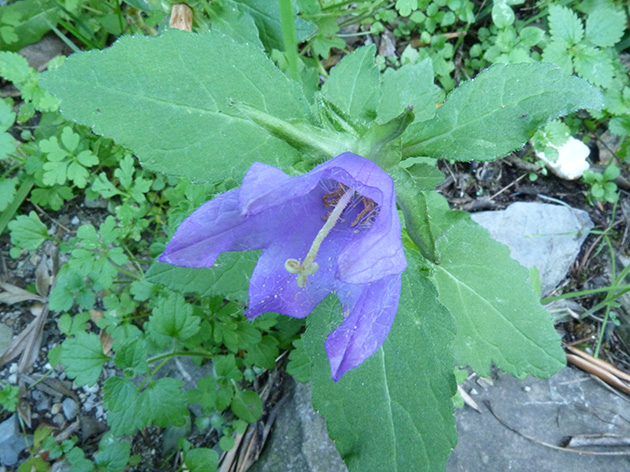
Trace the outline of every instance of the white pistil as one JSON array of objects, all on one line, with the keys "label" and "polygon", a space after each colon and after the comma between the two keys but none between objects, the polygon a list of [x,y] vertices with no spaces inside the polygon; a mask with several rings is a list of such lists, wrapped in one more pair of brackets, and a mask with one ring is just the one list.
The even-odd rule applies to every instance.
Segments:
[{"label": "white pistil", "polygon": [[318,233],[302,263],[296,259],[288,259],[285,263],[285,269],[290,273],[298,274],[297,281],[299,287],[305,287],[308,275],[314,274],[319,268],[318,264],[314,261],[316,256],[323,241],[333,228],[348,205],[354,193],[352,190],[348,189],[340,198],[327,220],[325,224]]}]

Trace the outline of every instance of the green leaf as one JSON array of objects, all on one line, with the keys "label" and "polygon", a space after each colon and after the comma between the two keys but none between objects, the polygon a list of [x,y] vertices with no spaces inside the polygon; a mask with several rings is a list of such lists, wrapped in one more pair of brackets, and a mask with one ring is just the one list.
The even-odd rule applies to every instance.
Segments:
[{"label": "green leaf", "polygon": [[18,40],[7,44],[5,39],[0,39],[0,50],[11,50],[16,51],[29,44],[35,44],[51,29],[50,24],[57,24],[60,9],[56,0],[22,0],[0,8],[0,15],[4,19],[6,15],[13,16],[18,13],[20,20],[15,26],[14,33]]},{"label": "green leaf", "polygon": [[256,366],[268,369],[274,369],[276,359],[279,355],[278,342],[274,337],[266,335],[265,334],[259,342],[249,345],[246,352],[245,357],[246,362],[250,363]]},{"label": "green leaf", "polygon": [[0,54],[0,76],[1,76],[8,81],[13,82],[18,88],[30,78],[31,73],[31,69],[26,59],[22,56],[16,53],[6,51],[2,51]]},{"label": "green leaf", "polygon": [[570,136],[570,128],[563,122],[559,120],[554,120],[546,125],[544,128],[545,135],[549,143],[557,147],[561,146],[567,142]]},{"label": "green leaf", "polygon": [[72,316],[66,313],[62,314],[57,321],[57,325],[60,331],[67,336],[72,336],[82,332],[86,331],[88,327],[88,322],[90,319],[90,314],[87,312],[82,312]]},{"label": "green leaf", "polygon": [[549,28],[554,41],[563,41],[571,45],[576,45],[582,40],[584,33],[584,29],[581,21],[578,17],[576,13],[569,8],[557,5],[551,5],[549,9]]},{"label": "green leaf", "polygon": [[574,59],[574,66],[577,73],[582,77],[594,84],[607,88],[612,85],[613,77],[615,71],[610,56],[601,50],[591,47],[586,46],[577,49]]},{"label": "green leaf", "polygon": [[14,153],[16,149],[16,142],[14,138],[10,134],[6,132],[2,132],[0,135],[0,160],[4,159],[10,154]]},{"label": "green leaf", "polygon": [[525,144],[540,126],[550,120],[582,108],[602,108],[603,98],[600,92],[582,79],[566,75],[552,64],[542,63],[516,64],[496,64],[482,72],[474,79],[466,82],[452,92],[431,121],[411,125],[405,135],[408,139],[403,150],[405,156],[426,156],[466,161],[473,160],[487,161],[503,156]]},{"label": "green leaf", "polygon": [[125,469],[129,460],[131,448],[131,443],[128,441],[122,441],[115,439],[109,435],[105,435],[99,444],[99,451],[95,456],[95,462],[99,467],[99,471],[106,472],[119,472]]},{"label": "green leaf", "polygon": [[402,277],[402,288],[399,308],[391,330],[382,347],[359,367],[346,373],[336,384],[332,381],[329,363],[324,350],[324,339],[342,318],[340,304],[331,297],[322,302],[308,318],[304,342],[313,362],[312,383],[312,399],[315,409],[326,418],[328,432],[351,472],[424,470],[429,471],[445,470],[447,459],[456,442],[455,423],[451,398],[456,390],[450,346],[454,336],[452,318],[438,301],[436,290],[418,267],[419,257],[415,251],[406,251],[408,266]]},{"label": "green leaf", "polygon": [[529,26],[522,29],[519,33],[519,38],[520,42],[529,47],[535,46],[543,40],[545,32],[540,28],[532,26]]},{"label": "green leaf", "polygon": [[7,178],[0,181],[0,212],[4,211],[12,202],[16,194],[16,189],[17,179],[13,178]]},{"label": "green leaf", "polygon": [[190,414],[185,399],[185,393],[182,389],[183,381],[172,378],[162,378],[157,381],[150,384],[140,395],[138,406],[140,416],[145,424],[153,424],[161,427],[165,427],[170,425],[177,426],[181,426],[186,423],[186,419]]},{"label": "green leaf", "polygon": [[93,385],[98,381],[103,365],[111,359],[103,353],[103,347],[99,338],[96,334],[90,333],[78,333],[75,337],[67,339],[63,344],[63,348],[61,356],[61,361],[65,366],[67,375],[74,380],[78,386]]},{"label": "green leaf", "polygon": [[249,251],[245,252],[234,252],[221,254],[212,268],[206,269],[194,269],[178,267],[156,262],[150,267],[146,274],[146,280],[152,283],[165,286],[171,289],[185,293],[195,293],[203,297],[214,295],[220,295],[232,300],[244,302],[248,301],[248,292],[249,280],[259,256],[259,251]]},{"label": "green leaf", "polygon": [[234,355],[230,354],[231,355],[226,355],[216,356],[214,359],[214,367],[217,378],[225,383],[230,380],[239,381],[242,379],[242,372],[238,369]]},{"label": "green leaf", "polygon": [[80,136],[72,131],[72,127],[67,126],[63,128],[61,135],[61,141],[63,145],[68,151],[72,152],[76,150],[79,144]]},{"label": "green leaf", "polygon": [[168,297],[160,302],[153,310],[148,322],[149,328],[152,332],[162,335],[183,340],[190,338],[198,332],[200,327],[200,318],[193,315],[193,309],[192,305],[186,303],[182,295],[175,293],[170,293]]},{"label": "green leaf", "polygon": [[134,340],[123,345],[116,350],[116,355],[114,361],[116,366],[123,370],[129,369],[133,376],[148,373],[147,355],[147,351],[143,340]]},{"label": "green leaf", "polygon": [[609,128],[610,132],[619,136],[626,136],[630,135],[630,115],[623,116],[617,116],[611,119],[609,123]]},{"label": "green leaf", "polygon": [[253,391],[243,391],[237,390],[231,404],[231,411],[239,418],[249,423],[253,423],[259,419],[262,413],[262,403],[258,394]]},{"label": "green leaf", "polygon": [[[260,38],[268,50],[276,49],[281,50],[285,50],[282,32],[282,28],[280,20],[280,13],[279,4],[276,0],[271,2],[255,0],[237,0],[240,9],[248,13],[254,20],[256,24]],[[295,15],[295,20],[296,38],[298,43],[303,41],[314,34],[316,30],[315,25]]]},{"label": "green leaf", "polygon": [[443,174],[433,166],[423,163],[416,163],[407,168],[400,167],[392,174],[395,184],[397,202],[404,216],[405,227],[409,236],[426,259],[430,261],[435,261],[435,241],[430,229],[429,221],[437,215],[429,214],[429,209],[426,197],[425,190],[433,190],[444,178]]},{"label": "green leaf", "polygon": [[19,247],[32,251],[36,250],[45,240],[49,239],[46,226],[41,221],[35,212],[31,211],[28,216],[24,215],[19,215],[12,221],[8,225],[10,232],[12,244]]},{"label": "green leaf", "polygon": [[544,62],[554,63],[558,66],[567,74],[573,74],[572,54],[569,52],[567,44],[561,41],[551,41],[544,50],[542,58]]},{"label": "green leaf", "polygon": [[513,24],[515,19],[515,14],[511,7],[505,2],[499,2],[495,1],[492,10],[492,20],[495,25],[499,28],[505,28]]},{"label": "green leaf", "polygon": [[[240,44],[218,33],[193,34],[177,30],[170,30],[157,37],[121,37],[110,49],[74,54],[57,69],[44,73],[40,80],[45,87],[61,99],[63,112],[66,117],[92,128],[94,132],[111,138],[133,151],[145,167],[155,171],[187,177],[196,182],[216,181],[229,176],[240,178],[255,160],[286,169],[299,159],[297,150],[244,117],[232,104],[237,101],[282,120],[302,120],[308,122],[311,118],[308,104],[299,86],[279,71],[261,50]],[[256,71],[256,79],[252,80],[251,71]]]},{"label": "green leaf", "polygon": [[418,8],[418,0],[396,0],[395,8],[397,9],[401,16],[405,17],[410,15],[414,11]]},{"label": "green leaf", "polygon": [[6,131],[10,129],[13,125],[15,121],[16,115],[11,104],[6,100],[0,98],[0,131]]},{"label": "green leaf", "polygon": [[626,15],[621,7],[615,7],[612,5],[600,5],[586,18],[586,39],[597,46],[604,47],[612,47],[620,41],[624,33],[626,26]]},{"label": "green leaf", "polygon": [[311,377],[311,364],[310,359],[304,345],[304,339],[300,338],[293,341],[293,348],[290,352],[289,357],[289,361],[286,368],[287,372],[295,378],[299,382],[309,382]]},{"label": "green leaf", "polygon": [[110,377],[105,381],[103,391],[103,405],[108,410],[107,418],[107,422],[111,429],[111,433],[115,436],[131,435],[140,429],[149,425],[143,421],[139,407],[139,396],[138,389],[127,379],[119,377]]},{"label": "green leaf", "polygon": [[[335,104],[346,114],[354,118],[362,119],[367,122],[373,120],[376,116],[376,111],[380,98],[379,84],[380,80],[380,73],[374,61],[376,47],[371,45],[358,48],[352,53],[346,56],[332,69],[329,77],[322,87],[322,94]],[[399,114],[404,110],[400,110]]]},{"label": "green leaf", "polygon": [[204,4],[205,11],[210,21],[210,26],[212,30],[226,35],[240,42],[245,44],[249,43],[262,49],[263,45],[259,36],[258,29],[251,15],[244,10],[243,6],[236,2],[229,0],[225,0],[220,2],[209,2]]},{"label": "green leaf", "polygon": [[384,123],[399,116],[407,107],[412,106],[416,122],[424,121],[434,117],[437,109],[436,104],[440,101],[441,89],[434,84],[433,66],[431,59],[428,58],[414,64],[407,64],[398,69],[387,68],[382,77],[382,95],[377,109],[378,121]]},{"label": "green leaf", "polygon": [[185,455],[185,464],[187,469],[191,472],[215,472],[218,467],[219,457],[217,452],[208,448],[197,448],[188,451]]},{"label": "green leaf", "polygon": [[551,316],[541,305],[535,293],[527,281],[529,271],[510,258],[509,248],[491,238],[487,231],[469,219],[464,219],[452,226],[436,240],[436,250],[440,258],[433,273],[433,279],[439,291],[439,299],[453,315],[457,324],[457,338],[453,345],[455,356],[459,366],[468,365],[483,377],[489,375],[491,363],[519,378],[523,378],[528,374],[546,378],[565,366],[565,357],[560,338],[554,328]]}]

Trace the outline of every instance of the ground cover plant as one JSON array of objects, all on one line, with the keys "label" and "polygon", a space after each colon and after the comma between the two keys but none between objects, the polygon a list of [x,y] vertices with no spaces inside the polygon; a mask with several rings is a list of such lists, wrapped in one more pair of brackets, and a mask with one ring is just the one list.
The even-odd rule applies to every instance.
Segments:
[{"label": "ground cover plant", "polygon": [[[217,470],[220,450],[227,451],[265,409],[256,381],[278,367],[313,386],[313,407],[325,417],[328,430],[350,471],[385,470],[416,464],[419,470],[443,470],[456,439],[452,397],[456,394],[455,368],[464,366],[488,376],[492,364],[518,377],[551,375],[566,364],[559,336],[528,280],[529,273],[463,211],[454,211],[435,188],[444,181],[440,162],[491,162],[523,147],[531,139],[548,154],[576,133],[606,125],[621,141],[615,162],[602,172],[586,176],[592,202],[613,204],[620,194],[614,181],[626,157],[630,110],[628,75],[618,53],[627,47],[627,9],[613,2],[565,2],[561,5],[538,5],[506,0],[487,5],[469,1],[327,2],[247,1],[189,2],[194,32],[168,27],[170,9],[157,2],[51,2],[43,13],[27,0],[0,9],[0,75],[19,90],[19,101],[0,101],[2,177],[0,184],[0,231],[9,230],[13,259],[46,249],[35,285],[26,289],[3,283],[3,303],[36,302],[43,307],[27,332],[34,344],[50,312],[65,340],[46,353],[52,369],[61,366],[77,388],[101,383],[108,430],[89,453],[74,437],[59,441],[47,428],[36,429],[32,451],[20,470],[49,470],[51,460],[66,459],[74,470],[122,470],[143,460],[133,452],[134,434],[150,427],[186,426],[195,408],[194,428],[205,441],[181,439],[176,458],[161,465],[163,469]],[[41,74],[13,51],[52,30],[65,38],[76,53],[51,61]],[[71,230],[42,219],[80,201],[102,206],[97,216]],[[386,56],[372,44],[347,46],[346,35],[380,35],[387,31],[406,45]],[[182,358],[190,359],[206,373],[192,382],[164,373]],[[20,355],[20,372],[30,370],[39,352],[20,351],[16,344],[0,359],[5,364]],[[0,392],[0,404],[13,412],[23,391],[8,384]]]}]

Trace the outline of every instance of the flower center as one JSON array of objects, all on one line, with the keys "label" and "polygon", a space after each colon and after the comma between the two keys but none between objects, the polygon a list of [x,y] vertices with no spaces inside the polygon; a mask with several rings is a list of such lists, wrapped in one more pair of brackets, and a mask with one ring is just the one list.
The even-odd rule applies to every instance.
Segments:
[{"label": "flower center", "polygon": [[285,269],[290,273],[297,274],[297,285],[302,288],[306,286],[307,276],[314,274],[319,268],[318,264],[314,261],[316,256],[323,241],[336,224],[343,212],[350,202],[354,194],[353,190],[347,189],[337,200],[334,208],[328,217],[324,225],[316,236],[303,262],[297,259],[288,259],[285,263]]}]

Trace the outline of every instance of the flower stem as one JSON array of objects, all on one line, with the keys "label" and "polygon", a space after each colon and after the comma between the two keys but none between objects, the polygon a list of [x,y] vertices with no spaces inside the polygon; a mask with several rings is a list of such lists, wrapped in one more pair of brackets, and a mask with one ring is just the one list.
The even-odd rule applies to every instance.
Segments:
[{"label": "flower stem", "polygon": [[287,58],[288,66],[288,73],[291,78],[300,83],[300,78],[298,64],[298,60],[297,43],[293,9],[291,0],[279,0],[281,21],[285,53]]}]

